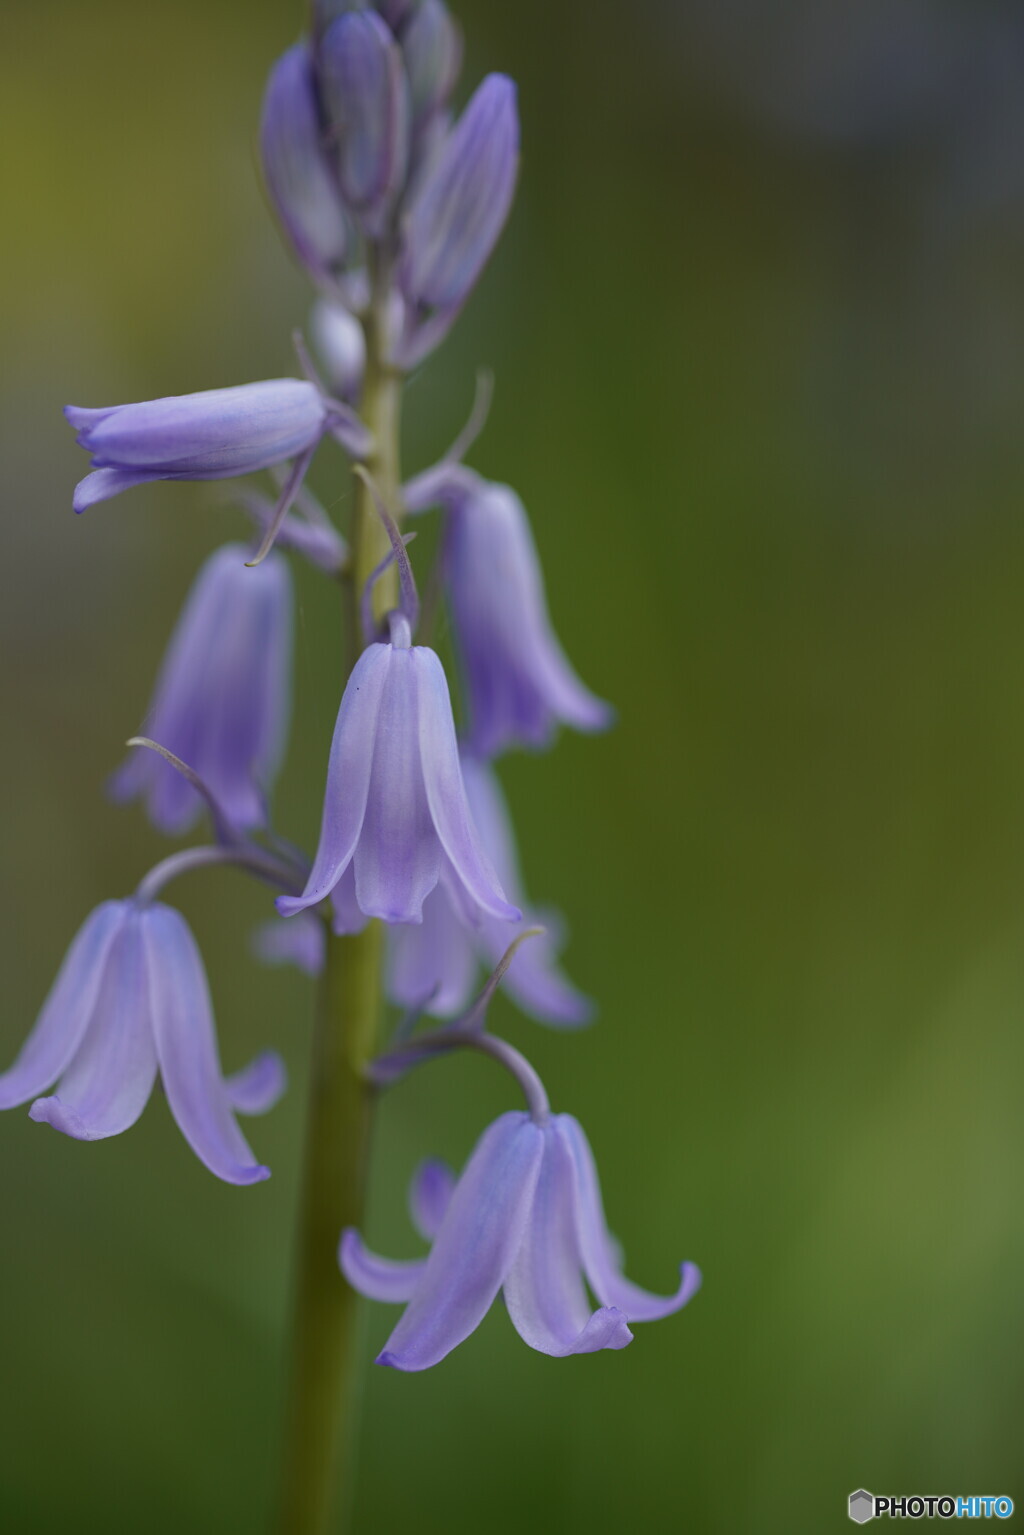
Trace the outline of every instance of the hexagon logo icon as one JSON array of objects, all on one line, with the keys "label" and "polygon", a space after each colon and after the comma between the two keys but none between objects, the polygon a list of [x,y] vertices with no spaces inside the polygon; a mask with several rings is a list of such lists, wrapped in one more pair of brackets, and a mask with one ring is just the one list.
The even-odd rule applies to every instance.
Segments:
[{"label": "hexagon logo icon", "polygon": [[863,1524],[874,1517],[874,1496],[863,1488],[849,1495],[849,1518],[859,1524]]}]

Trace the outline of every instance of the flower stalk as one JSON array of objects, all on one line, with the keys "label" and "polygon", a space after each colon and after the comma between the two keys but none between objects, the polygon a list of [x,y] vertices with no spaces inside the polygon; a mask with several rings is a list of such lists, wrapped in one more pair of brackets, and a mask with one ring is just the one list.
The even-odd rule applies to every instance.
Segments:
[{"label": "flower stalk", "polygon": [[[378,1051],[383,1001],[384,927],[374,919],[358,934],[339,936],[329,931],[315,1023],[305,1159],[297,1241],[291,1368],[279,1517],[279,1535],[324,1535],[351,1527],[359,1418],[359,1295],[338,1273],[336,1254],[339,1229],[362,1223],[375,1091],[367,1069]],[[366,466],[390,507],[398,510],[401,375],[386,362],[386,314],[389,276],[384,256],[374,246],[371,253],[372,291],[365,319],[366,357],[362,414],[375,442]],[[369,484],[356,477],[350,536],[351,558],[344,586],[349,671],[360,653],[359,614],[362,589],[391,547],[388,535],[377,514]],[[374,614],[379,620],[397,601],[397,574],[393,565],[374,583]]]}]

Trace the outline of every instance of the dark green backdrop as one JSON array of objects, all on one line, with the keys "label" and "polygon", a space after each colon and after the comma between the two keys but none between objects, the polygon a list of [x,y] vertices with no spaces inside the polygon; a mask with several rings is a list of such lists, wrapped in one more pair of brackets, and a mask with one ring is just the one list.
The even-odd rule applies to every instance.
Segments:
[{"label": "dark green backdrop", "polygon": [[[986,52],[998,83],[954,100],[976,57],[919,101],[922,37],[846,81],[844,31],[858,3],[826,6],[824,51],[806,38],[806,6],[607,0],[464,0],[468,81],[501,67],[520,81],[525,160],[511,229],[455,336],[408,391],[407,466],[421,467],[446,444],[467,410],[477,363],[497,369],[497,402],[475,465],[517,486],[532,514],[558,628],[586,679],[620,708],[616,732],[505,765],[531,891],[569,914],[571,972],[602,1004],[596,1029],[572,1040],[496,1011],[591,1137],[633,1278],[668,1289],[681,1257],[702,1264],[705,1290],[682,1316],[638,1330],[627,1352],[555,1362],[526,1350],[499,1309],[445,1364],[418,1378],[369,1369],[359,1503],[362,1531],[812,1535],[845,1528],[848,1492],[1024,1494],[1020,1460],[1024,1374],[1024,1122],[1024,522],[1022,240],[1013,180],[1024,137],[974,132],[986,111],[1020,93],[1011,49]],[[296,0],[98,0],[98,4],[6,2],[0,22],[0,355],[2,798],[0,1056],[14,1056],[77,924],[101,897],[125,894],[164,847],[139,814],[105,805],[102,782],[142,715],[164,639],[200,558],[240,526],[204,486],[144,487],[75,520],[70,491],[86,465],[58,411],[222,385],[283,373],[307,294],[263,209],[252,152],[264,74],[301,23]],[[247,934],[266,902],[237,878],[215,872],[176,891],[206,953],[228,1067],[273,1044],[293,1072],[287,1101],[250,1133],[274,1180],[249,1191],[219,1185],[188,1152],[159,1099],[127,1136],[83,1146],[11,1113],[0,1118],[0,1527],[17,1535],[259,1532],[271,1494],[310,1007],[307,983],[248,963]],[[403,1188],[420,1154],[464,1157],[480,1129],[515,1097],[486,1061],[429,1068],[389,1099],[379,1125],[370,1235],[387,1252],[413,1254]],[[313,838],[340,675],[331,591],[303,573],[296,731],[279,797],[282,825]],[[329,447],[314,476],[327,500],[348,494]],[[816,86],[810,111],[780,65],[795,60]],[[395,1313],[371,1307],[367,1342],[379,1348]],[[913,12],[938,28],[957,10],[933,0]],[[831,120],[845,88],[867,124]],[[1010,11],[978,0],[973,19],[1002,25]]]}]

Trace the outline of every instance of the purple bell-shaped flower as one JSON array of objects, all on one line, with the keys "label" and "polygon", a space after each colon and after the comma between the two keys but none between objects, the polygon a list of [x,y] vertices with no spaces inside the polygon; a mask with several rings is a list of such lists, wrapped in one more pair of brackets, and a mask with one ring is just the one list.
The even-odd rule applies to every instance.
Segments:
[{"label": "purple bell-shaped flower", "polygon": [[[0,1110],[34,1099],[29,1116],[79,1140],[98,1140],[121,1133],[135,1123],[146,1105],[159,1072],[174,1119],[198,1157],[220,1178],[234,1184],[250,1184],[270,1177],[269,1170],[256,1162],[234,1118],[235,1112],[262,1113],[276,1102],[285,1085],[281,1060],[269,1051],[232,1079],[222,1076],[209,993],[201,957],[188,925],[177,911],[165,905],[115,899],[93,910],[73,941],[34,1028],[14,1065],[0,1076]],[[40,1096],[57,1082],[52,1096]]]},{"label": "purple bell-shaped flower", "polygon": [[468,747],[479,756],[493,758],[511,746],[545,747],[560,722],[591,733],[608,727],[614,711],[585,687],[568,661],[550,622],[540,564],[525,508],[511,487],[488,482],[469,469],[445,462],[412,480],[405,488],[406,509],[413,514],[441,503],[450,513],[445,554],[446,577],[469,701]]},{"label": "purple bell-shaped flower", "polygon": [[[232,543],[214,552],[203,565],[190,591],[167,650],[145,726],[146,734],[186,763],[208,787],[232,828],[245,831],[266,824],[266,799],[282,760],[290,713],[293,600],[291,576],[286,559],[275,553],[254,569],[246,567],[246,547]],[[202,800],[189,782],[156,752],[133,751],[112,779],[111,792],[120,802],[143,796],[152,822],[163,832],[174,835],[188,830],[202,810]]]},{"label": "purple bell-shaped flower", "polygon": [[[377,1362],[408,1372],[432,1367],[475,1330],[501,1289],[515,1329],[532,1348],[557,1357],[625,1347],[632,1339],[629,1323],[662,1319],[683,1307],[700,1286],[700,1271],[691,1263],[682,1264],[680,1285],[674,1295],[657,1297],[623,1277],[617,1245],[607,1230],[593,1155],[580,1125],[570,1114],[548,1115],[538,1122],[526,1112],[503,1114],[482,1136],[457,1183],[441,1164],[428,1163],[415,1180],[411,1202],[414,1221],[433,1248],[425,1259],[401,1262],[381,1258],[366,1249],[358,1232],[350,1227],[342,1235],[339,1258],[343,1273],[356,1290],[373,1299],[407,1305]],[[594,1310],[587,1293],[587,1283],[599,1305]]]},{"label": "purple bell-shaped flower", "polygon": [[408,620],[392,614],[393,643],[371,643],[357,662],[342,697],[330,754],[320,840],[312,871],[302,895],[278,897],[278,911],[289,917],[333,895],[337,931],[357,931],[370,916],[390,922],[421,922],[424,901],[441,881],[469,923],[484,915],[517,922],[522,913],[507,901],[477,835],[465,794],[446,677],[437,655],[426,647],[411,646]]},{"label": "purple bell-shaped flower", "polygon": [[65,407],[65,416],[76,431],[79,445],[92,455],[92,472],[77,485],[73,502],[76,513],[135,486],[156,480],[217,480],[264,470],[293,458],[303,472],[323,436],[333,434],[355,457],[367,453],[372,439],[350,407],[325,397],[312,382],[285,378],[106,408]]},{"label": "purple bell-shaped flower", "polygon": [[592,1005],[566,978],[556,963],[557,915],[530,909],[522,892],[513,828],[498,781],[490,765],[462,754],[462,773],[469,807],[483,847],[495,869],[508,898],[525,911],[519,925],[484,915],[476,925],[467,925],[442,884],[424,901],[422,925],[397,925],[389,931],[389,990],[393,999],[408,1008],[421,1006],[434,1017],[451,1018],[463,1011],[469,1002],[481,964],[492,971],[514,939],[538,922],[547,930],[518,947],[504,980],[504,988],[527,1014],[554,1026],[573,1027],[589,1021]]}]

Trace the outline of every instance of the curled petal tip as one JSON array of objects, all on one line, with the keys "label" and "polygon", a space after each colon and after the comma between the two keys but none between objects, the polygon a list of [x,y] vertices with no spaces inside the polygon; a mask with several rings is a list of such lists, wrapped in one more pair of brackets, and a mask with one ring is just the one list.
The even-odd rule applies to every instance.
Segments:
[{"label": "curled petal tip", "polygon": [[95,1139],[79,1115],[62,1102],[57,1095],[37,1099],[29,1108],[29,1118],[35,1122],[48,1124],[53,1128],[77,1140],[88,1140]]}]

